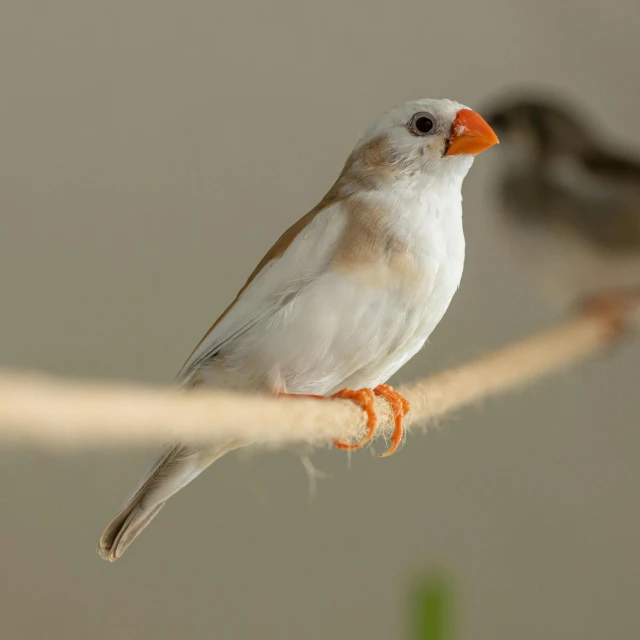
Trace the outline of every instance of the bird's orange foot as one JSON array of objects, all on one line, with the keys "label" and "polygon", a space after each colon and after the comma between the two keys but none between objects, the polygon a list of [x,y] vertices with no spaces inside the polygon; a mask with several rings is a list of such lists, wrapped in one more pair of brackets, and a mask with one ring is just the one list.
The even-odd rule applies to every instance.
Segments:
[{"label": "bird's orange foot", "polygon": [[[339,440],[334,441],[334,445],[338,448],[344,450],[356,450],[362,447],[372,439],[377,425],[377,416],[375,412],[374,405],[375,397],[374,390],[370,388],[364,388],[359,390],[343,389],[328,397],[331,398],[344,399],[351,400],[360,406],[367,415],[366,434],[361,440],[355,443],[351,443]],[[281,393],[277,395],[302,398],[326,399],[327,396],[308,394],[295,394]]]},{"label": "bird's orange foot", "polygon": [[625,316],[634,306],[638,305],[640,298],[640,291],[637,289],[620,289],[599,293],[591,296],[582,301],[580,306],[586,313],[601,317],[609,322],[611,327],[611,337],[614,339],[621,339],[627,332],[628,328]]},{"label": "bird's orange foot", "polygon": [[367,430],[363,439],[355,443],[348,443],[340,440],[333,442],[336,447],[343,450],[357,450],[370,441],[374,434],[377,424],[377,418],[374,407],[374,399],[376,395],[385,399],[391,406],[394,417],[394,430],[391,437],[391,447],[379,457],[386,457],[394,453],[402,441],[404,432],[403,425],[404,416],[409,412],[410,408],[409,402],[400,394],[393,390],[389,385],[382,384],[373,389],[368,388],[357,390],[344,389],[331,396],[335,398],[349,399],[360,405],[367,415]]},{"label": "bird's orange foot", "polygon": [[350,443],[340,440],[333,441],[335,446],[340,449],[350,451],[359,449],[369,442],[374,435],[377,424],[377,418],[374,407],[374,390],[370,388],[364,388],[359,390],[343,389],[332,395],[331,398],[348,399],[353,401],[359,405],[367,415],[366,432],[365,436],[359,441],[355,443]]},{"label": "bird's orange foot", "polygon": [[374,394],[383,398],[388,401],[393,411],[394,419],[394,429],[391,438],[391,446],[379,457],[386,457],[392,455],[397,449],[403,440],[404,430],[403,424],[405,415],[410,411],[410,403],[399,393],[393,390],[391,386],[384,384],[380,384],[374,390]]},{"label": "bird's orange foot", "polygon": [[[391,446],[379,457],[386,457],[392,455],[397,449],[401,443],[404,435],[403,421],[411,406],[404,396],[393,390],[391,386],[382,383],[374,389],[364,388],[356,390],[348,389],[343,389],[329,397],[334,398],[351,400],[360,406],[366,414],[367,419],[365,436],[359,442],[351,443],[340,440],[334,441],[334,446],[342,450],[354,451],[361,448],[370,441],[375,433],[378,421],[374,406],[375,396],[383,397],[391,406],[394,417],[394,428],[391,438]],[[326,396],[307,394],[290,394],[284,393],[278,395],[285,395],[293,397],[301,397],[322,399]]]}]

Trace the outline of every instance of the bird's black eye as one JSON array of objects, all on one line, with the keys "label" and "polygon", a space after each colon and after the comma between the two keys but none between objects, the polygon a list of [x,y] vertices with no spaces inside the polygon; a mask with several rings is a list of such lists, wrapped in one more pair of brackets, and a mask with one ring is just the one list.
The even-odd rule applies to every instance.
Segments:
[{"label": "bird's black eye", "polygon": [[410,131],[415,135],[424,136],[430,133],[434,127],[434,122],[430,114],[424,113],[417,113],[412,118],[409,124]]}]

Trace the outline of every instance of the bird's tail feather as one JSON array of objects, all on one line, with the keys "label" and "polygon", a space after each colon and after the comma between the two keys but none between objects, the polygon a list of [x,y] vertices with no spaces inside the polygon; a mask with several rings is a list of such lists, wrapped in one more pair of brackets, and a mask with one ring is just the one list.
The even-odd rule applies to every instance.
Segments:
[{"label": "bird's tail feather", "polygon": [[238,442],[234,441],[216,447],[196,448],[176,445],[163,454],[147,475],[139,488],[107,526],[100,539],[98,550],[102,557],[112,562],[117,560],[160,511],[168,499],[196,477],[211,464],[226,453],[242,445]]}]

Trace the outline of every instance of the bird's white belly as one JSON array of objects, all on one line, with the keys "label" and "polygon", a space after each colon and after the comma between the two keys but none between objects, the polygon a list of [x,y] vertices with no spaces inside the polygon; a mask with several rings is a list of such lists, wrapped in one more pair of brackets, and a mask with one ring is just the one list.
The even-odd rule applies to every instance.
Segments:
[{"label": "bird's white belly", "polygon": [[430,260],[422,286],[409,291],[405,288],[362,284],[362,280],[332,270],[316,279],[292,301],[271,317],[260,322],[235,342],[233,349],[217,358],[220,367],[243,378],[242,386],[303,394],[327,394],[345,386],[356,388],[376,385],[385,381],[420,349],[445,312],[458,286],[463,264],[449,260]]}]

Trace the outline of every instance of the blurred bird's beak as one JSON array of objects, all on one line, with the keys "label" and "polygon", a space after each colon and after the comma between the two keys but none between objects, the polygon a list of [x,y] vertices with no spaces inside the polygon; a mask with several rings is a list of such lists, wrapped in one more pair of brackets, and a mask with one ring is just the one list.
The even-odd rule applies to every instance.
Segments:
[{"label": "blurred bird's beak", "polygon": [[494,145],[499,143],[497,136],[484,119],[477,113],[469,109],[461,109],[456,115],[452,128],[452,133],[449,146],[445,154],[445,156],[465,154],[476,155]]}]

